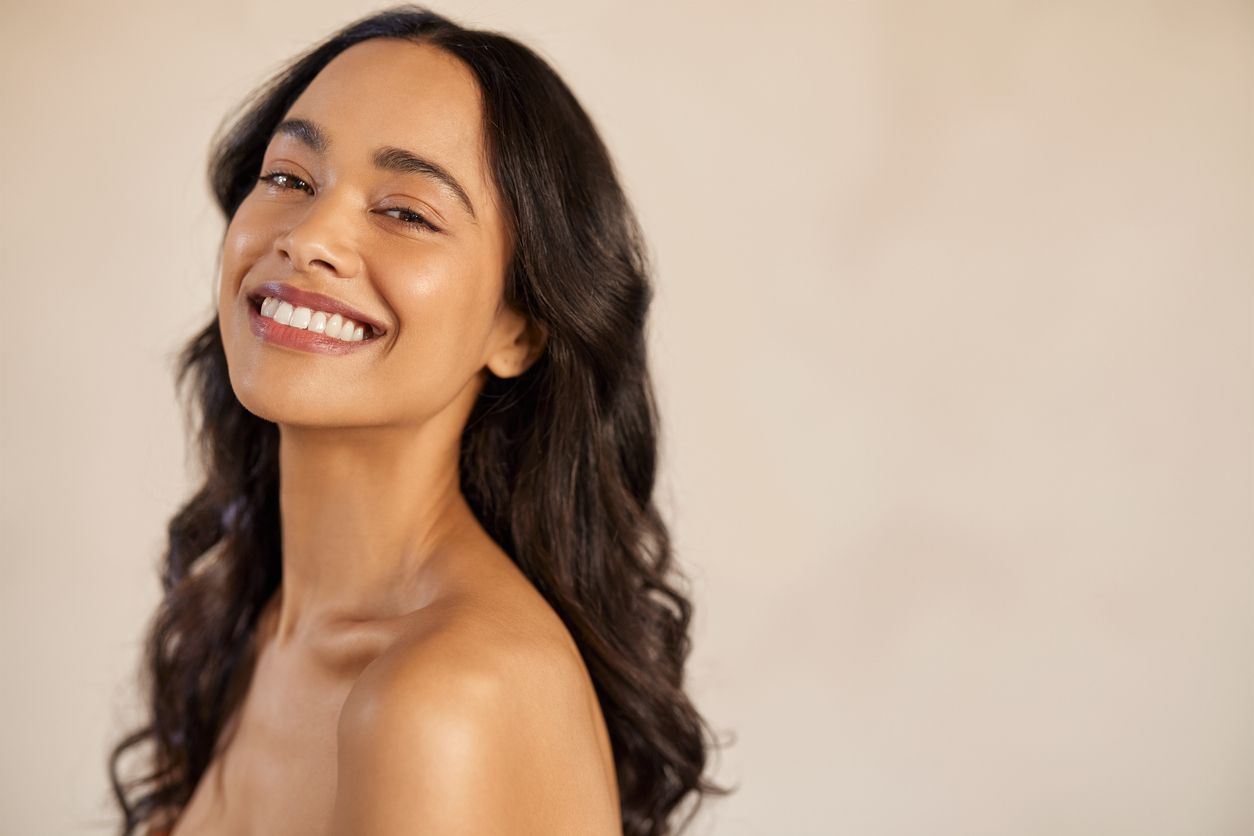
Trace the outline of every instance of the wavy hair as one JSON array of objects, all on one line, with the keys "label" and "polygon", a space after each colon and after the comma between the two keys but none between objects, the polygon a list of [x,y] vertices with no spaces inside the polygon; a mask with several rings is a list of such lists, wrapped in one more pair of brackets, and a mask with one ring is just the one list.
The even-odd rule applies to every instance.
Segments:
[{"label": "wavy hair", "polygon": [[[505,278],[505,300],[546,327],[546,351],[524,374],[508,380],[489,375],[462,433],[459,462],[461,489],[482,524],[562,618],[586,661],[609,729],[619,783],[623,832],[628,836],[668,836],[672,810],[693,793],[696,801],[678,829],[686,829],[703,797],[732,791],[705,781],[709,727],[682,690],[692,608],[675,565],[668,530],[653,501],[658,449],[658,415],[646,359],[645,323],[652,292],[646,244],[605,147],[588,115],[553,69],[530,48],[496,32],[468,29],[417,5],[392,7],[353,22],[294,59],[230,113],[213,138],[209,169],[211,189],[228,223],[255,183],[272,130],[319,71],[347,47],[374,37],[398,38],[434,45],[461,59],[474,73],[483,92],[485,141],[514,245]],[[163,598],[147,629],[140,674],[146,723],[115,744],[108,761],[113,790],[124,816],[123,835],[182,811],[211,761],[219,734],[244,694],[254,660],[253,639],[259,612],[281,583],[278,426],[245,410],[232,391],[216,315],[177,355],[176,387],[188,389],[205,481],[168,522],[168,540],[160,569]],[[152,747],[142,776],[124,782],[119,766],[124,752],[146,741]]]}]

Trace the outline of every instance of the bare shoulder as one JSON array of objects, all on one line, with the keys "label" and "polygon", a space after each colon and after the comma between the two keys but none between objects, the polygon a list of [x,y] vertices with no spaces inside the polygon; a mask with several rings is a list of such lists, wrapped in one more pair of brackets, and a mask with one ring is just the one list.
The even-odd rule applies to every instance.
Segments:
[{"label": "bare shoulder", "polygon": [[486,599],[453,597],[430,606],[415,616],[413,629],[408,630],[362,672],[345,705],[346,721],[366,719],[394,705],[404,708],[417,703],[428,709],[446,702],[456,706],[503,697],[506,688],[518,710],[542,708],[545,701],[570,695],[579,688],[579,652],[558,618],[518,594]]},{"label": "bare shoulder", "polygon": [[331,834],[434,832],[452,834],[618,834],[621,829],[614,775],[605,775],[608,743],[586,669],[563,623],[533,588],[506,582],[479,596],[451,596],[429,607],[415,619],[415,625],[364,670],[344,703],[338,726],[339,781]]}]

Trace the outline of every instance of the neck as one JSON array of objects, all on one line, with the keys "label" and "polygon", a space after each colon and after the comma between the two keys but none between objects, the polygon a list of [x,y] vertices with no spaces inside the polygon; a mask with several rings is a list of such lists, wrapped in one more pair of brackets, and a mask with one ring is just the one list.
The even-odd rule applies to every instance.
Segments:
[{"label": "neck", "polygon": [[457,433],[437,433],[434,427],[327,429],[280,425],[280,502],[282,537],[282,576],[275,641],[283,643],[336,621],[358,621],[397,616],[421,606],[432,590],[425,571],[440,547],[474,516],[459,489]]}]

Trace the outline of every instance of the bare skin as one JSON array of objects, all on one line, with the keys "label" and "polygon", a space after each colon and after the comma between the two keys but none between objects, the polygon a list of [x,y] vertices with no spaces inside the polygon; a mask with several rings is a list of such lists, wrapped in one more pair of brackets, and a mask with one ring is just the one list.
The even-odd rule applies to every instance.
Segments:
[{"label": "bare skin", "polygon": [[[353,46],[333,60],[298,98],[286,116],[316,122],[329,142],[321,152],[280,131],[266,150],[263,172],[285,171],[285,186],[260,181],[240,207],[225,236],[218,312],[233,387],[245,407],[279,425],[283,582],[258,623],[256,663],[242,705],[226,726],[215,758],[173,830],[174,836],[309,834],[371,836],[410,833],[612,834],[620,832],[618,792],[608,734],[588,672],[562,620],[478,522],[459,490],[457,456],[460,435],[487,373],[509,378],[527,369],[544,350],[543,330],[501,301],[510,241],[485,155],[477,81],[460,61],[432,47],[378,38]],[[340,355],[319,354],[263,341],[250,330],[248,293],[265,281],[282,281],[341,300],[386,326],[372,346]],[[370,158],[380,145],[402,148],[436,162],[458,180],[474,211],[427,175],[379,171]],[[400,207],[428,218],[438,231],[406,223]]]}]

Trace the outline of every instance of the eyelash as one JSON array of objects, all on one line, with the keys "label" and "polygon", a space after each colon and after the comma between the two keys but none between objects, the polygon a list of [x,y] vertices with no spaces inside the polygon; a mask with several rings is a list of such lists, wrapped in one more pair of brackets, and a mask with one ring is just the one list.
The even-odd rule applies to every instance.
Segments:
[{"label": "eyelash", "polygon": [[[411,219],[407,220],[403,217],[396,219],[407,225],[420,228],[424,228],[433,232],[441,231],[428,221],[424,216],[405,207],[396,206],[383,210],[384,212],[398,211],[404,215],[410,216]],[[267,182],[279,188],[302,188],[298,186],[292,187],[280,186],[275,178],[284,177],[302,184],[307,187],[307,183],[299,177],[281,170],[274,170],[261,175],[258,179],[262,182]]]}]

